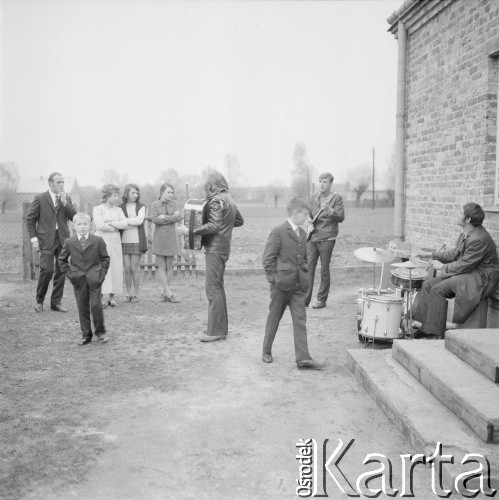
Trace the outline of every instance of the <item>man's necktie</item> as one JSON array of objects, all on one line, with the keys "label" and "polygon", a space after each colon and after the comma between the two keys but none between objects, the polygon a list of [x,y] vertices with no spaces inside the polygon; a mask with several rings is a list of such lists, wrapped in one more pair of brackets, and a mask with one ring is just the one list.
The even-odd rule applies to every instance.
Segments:
[{"label": "man's necktie", "polygon": [[56,198],[55,207],[56,211],[58,210],[61,204],[60,198],[57,195]]},{"label": "man's necktie", "polygon": [[85,249],[87,245],[87,239],[83,237],[81,238],[80,239],[80,244],[83,250],[85,250]]}]

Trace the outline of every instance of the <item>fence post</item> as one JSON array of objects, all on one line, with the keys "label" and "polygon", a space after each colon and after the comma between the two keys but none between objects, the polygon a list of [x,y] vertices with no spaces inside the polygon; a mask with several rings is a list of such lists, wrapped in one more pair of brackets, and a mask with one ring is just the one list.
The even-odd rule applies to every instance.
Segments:
[{"label": "fence post", "polygon": [[186,199],[189,199],[189,185],[187,182],[185,185]]},{"label": "fence post", "polygon": [[23,245],[22,243],[23,253],[23,280],[31,280],[35,279],[35,276],[33,260],[33,254],[32,250],[31,239],[28,232],[27,225],[27,217],[31,204],[30,202],[23,202],[22,221],[22,237]]}]

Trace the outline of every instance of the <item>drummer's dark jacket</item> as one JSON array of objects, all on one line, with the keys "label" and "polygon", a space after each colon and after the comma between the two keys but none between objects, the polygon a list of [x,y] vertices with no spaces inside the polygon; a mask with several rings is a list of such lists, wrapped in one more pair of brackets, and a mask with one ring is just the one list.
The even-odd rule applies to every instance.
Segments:
[{"label": "drummer's dark jacket", "polygon": [[203,224],[192,231],[192,234],[202,236],[201,243],[204,247],[206,253],[229,255],[230,253],[231,240],[233,227],[238,227],[244,225],[244,220],[238,209],[236,204],[230,194],[226,191],[221,191],[207,198],[207,203],[203,211]]},{"label": "drummer's dark jacket", "polygon": [[277,288],[283,291],[288,291],[300,284],[302,291],[307,291],[310,283],[308,271],[308,267],[306,247],[306,233],[300,228],[300,239],[296,234],[287,220],[286,222],[272,229],[266,244],[263,256],[263,265],[268,282],[272,284]]},{"label": "drummer's dark jacket", "polygon": [[440,277],[445,279],[456,275],[458,280],[455,299],[454,322],[461,323],[465,321],[483,298],[488,298],[494,293],[499,281],[499,262],[496,245],[487,230],[482,226],[475,226],[467,234],[463,233],[458,237],[455,248],[445,251],[433,252],[432,258],[446,264],[442,267]]}]

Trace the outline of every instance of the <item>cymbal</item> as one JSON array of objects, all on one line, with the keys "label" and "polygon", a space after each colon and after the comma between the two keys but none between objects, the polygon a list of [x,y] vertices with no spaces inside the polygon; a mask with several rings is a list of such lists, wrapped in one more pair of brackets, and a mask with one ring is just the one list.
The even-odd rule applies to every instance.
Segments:
[{"label": "cymbal", "polygon": [[420,267],[417,264],[410,260],[407,261],[398,263],[392,263],[391,266],[394,267],[401,268],[414,269]]},{"label": "cymbal", "polygon": [[369,247],[365,247],[354,250],[354,256],[360,260],[375,263],[391,262],[395,259],[394,255],[388,250],[383,249],[379,248]]}]

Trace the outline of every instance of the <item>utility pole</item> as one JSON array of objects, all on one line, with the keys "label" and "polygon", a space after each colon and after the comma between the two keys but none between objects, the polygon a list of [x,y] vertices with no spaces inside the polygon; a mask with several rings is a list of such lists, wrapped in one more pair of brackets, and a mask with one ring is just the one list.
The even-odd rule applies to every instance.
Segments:
[{"label": "utility pole", "polygon": [[372,207],[374,211],[375,205],[375,149],[373,146],[372,151]]}]

